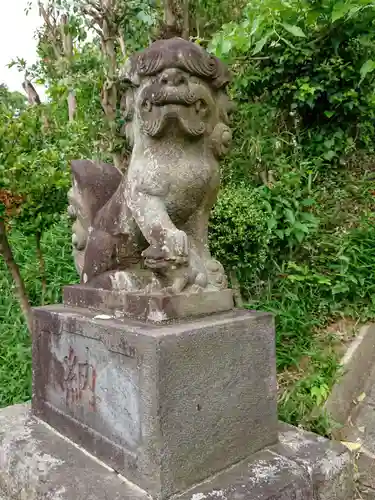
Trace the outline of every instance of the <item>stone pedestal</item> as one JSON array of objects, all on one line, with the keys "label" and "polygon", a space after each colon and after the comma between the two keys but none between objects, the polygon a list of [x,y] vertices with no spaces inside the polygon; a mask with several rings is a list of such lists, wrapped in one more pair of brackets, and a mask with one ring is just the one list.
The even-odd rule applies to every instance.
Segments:
[{"label": "stone pedestal", "polygon": [[198,293],[182,293],[174,295],[166,295],[158,293],[150,294],[136,292],[130,293],[123,293],[116,291],[90,287],[83,285],[65,286],[64,293],[64,304],[73,307],[81,307],[108,313],[119,319],[124,318],[129,318],[160,323],[172,320],[190,318],[233,310],[233,294],[231,289],[217,290],[205,290]]},{"label": "stone pedestal", "polygon": [[87,309],[55,306],[35,309],[33,349],[33,413],[157,499],[164,500],[230,467],[260,450],[277,442],[277,417],[274,324],[271,314],[238,310],[167,324],[154,324],[128,319],[103,319]]},{"label": "stone pedestal", "polygon": [[[151,500],[148,494],[56,432],[31,414],[27,405],[18,405],[0,410],[0,500]],[[341,445],[288,426],[281,425],[279,429],[279,443],[256,453],[230,468],[174,498],[180,500],[356,500],[353,478],[353,461],[349,451]],[[203,450],[206,443],[202,442],[199,447]]]}]

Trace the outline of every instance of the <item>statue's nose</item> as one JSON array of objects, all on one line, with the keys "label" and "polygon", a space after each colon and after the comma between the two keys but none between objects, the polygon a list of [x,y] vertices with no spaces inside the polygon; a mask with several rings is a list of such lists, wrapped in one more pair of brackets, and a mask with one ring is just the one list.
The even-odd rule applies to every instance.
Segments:
[{"label": "statue's nose", "polygon": [[176,86],[178,86],[186,83],[186,78],[184,74],[179,70],[175,68],[171,68],[164,70],[161,76],[161,83],[165,85]]}]

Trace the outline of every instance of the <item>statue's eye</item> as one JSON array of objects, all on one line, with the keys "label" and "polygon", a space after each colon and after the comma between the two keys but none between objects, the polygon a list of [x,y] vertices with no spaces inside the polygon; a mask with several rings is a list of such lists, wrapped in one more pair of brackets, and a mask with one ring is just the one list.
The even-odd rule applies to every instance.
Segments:
[{"label": "statue's eye", "polygon": [[145,99],[142,104],[142,108],[146,111],[150,112],[152,109],[152,103],[149,101],[151,100]]}]

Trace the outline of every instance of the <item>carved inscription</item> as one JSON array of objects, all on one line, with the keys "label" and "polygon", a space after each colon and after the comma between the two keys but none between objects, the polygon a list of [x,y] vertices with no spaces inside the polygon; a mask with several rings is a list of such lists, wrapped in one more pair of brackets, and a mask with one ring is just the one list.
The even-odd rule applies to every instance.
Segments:
[{"label": "carved inscription", "polygon": [[89,407],[92,411],[96,410],[97,397],[95,392],[96,390],[96,369],[89,361],[89,349],[86,348],[86,361],[80,361],[75,353],[74,349],[70,346],[68,355],[64,359],[64,383],[65,401],[67,406],[78,404],[84,401],[87,396]]},{"label": "carved inscription", "polygon": [[137,353],[135,347],[131,346],[126,339],[122,338],[121,337],[120,343],[120,347],[124,355],[131,358],[135,358]]}]

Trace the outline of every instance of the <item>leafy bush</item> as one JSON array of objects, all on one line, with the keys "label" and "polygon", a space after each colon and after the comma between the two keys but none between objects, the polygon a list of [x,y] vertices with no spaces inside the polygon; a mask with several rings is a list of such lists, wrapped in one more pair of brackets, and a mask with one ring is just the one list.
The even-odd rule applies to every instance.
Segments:
[{"label": "leafy bush", "polygon": [[264,267],[267,256],[267,248],[270,238],[270,232],[267,226],[267,215],[258,192],[244,185],[236,187],[228,186],[222,189],[212,214],[210,224],[209,240],[212,253],[225,267],[229,275],[234,272],[240,282],[250,288],[255,280],[257,275]]},{"label": "leafy bush", "polygon": [[374,318],[375,254],[370,250],[374,244],[375,179],[374,175],[375,49],[374,27],[375,7],[370,2],[323,0],[310,2],[265,0],[248,3],[243,12],[242,20],[229,22],[214,36],[210,46],[212,51],[229,62],[234,76],[230,91],[237,105],[234,115],[234,147],[224,166],[223,181],[231,187],[245,183],[249,191],[254,191],[266,213],[268,240],[262,267],[254,270],[255,282],[249,283],[245,275],[238,275],[242,290],[252,292],[247,296],[249,307],[271,311],[276,316],[277,364],[280,380],[287,370],[290,381],[280,389],[279,407],[281,419],[329,434],[329,423],[325,416],[312,410],[323,403],[337,375],[338,357],[334,349],[335,339],[325,332],[326,325],[340,318],[350,318],[357,322]]},{"label": "leafy bush", "polygon": [[345,1],[325,0],[305,3],[294,0],[286,3],[280,0],[266,0],[262,2],[250,3],[244,9],[243,22],[226,24],[214,38],[211,46],[216,54],[235,62],[232,66],[236,76],[233,87],[233,93],[240,102],[257,99],[271,103],[280,111],[284,112],[283,118],[305,147],[305,157],[312,154],[311,163],[315,168],[332,163],[344,163],[346,157],[357,145],[373,150],[375,106],[374,78],[375,60],[375,7],[369,0],[360,1],[352,0]]}]

